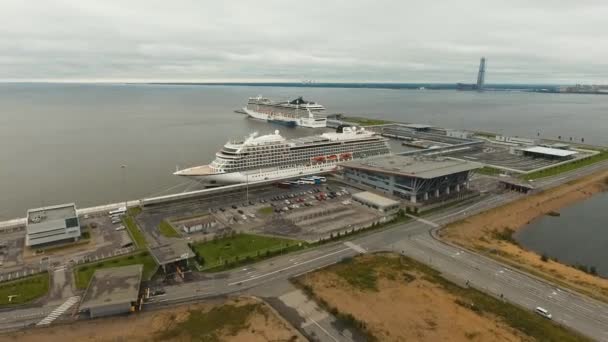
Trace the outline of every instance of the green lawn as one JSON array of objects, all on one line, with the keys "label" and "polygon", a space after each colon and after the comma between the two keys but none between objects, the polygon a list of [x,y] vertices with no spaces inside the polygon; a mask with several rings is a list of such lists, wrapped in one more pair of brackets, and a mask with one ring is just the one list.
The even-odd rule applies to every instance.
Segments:
[{"label": "green lawn", "polygon": [[160,234],[166,237],[180,237],[180,235],[168,221],[164,220],[162,220],[159,226]]},{"label": "green lawn", "polygon": [[93,275],[94,271],[98,269],[124,266],[136,264],[143,264],[144,266],[142,278],[144,280],[149,280],[152,276],[157,267],[155,262],[148,252],[143,252],[143,253],[128,255],[107,259],[93,263],[84,264],[75,268],[74,272],[76,287],[80,289],[85,289]]},{"label": "green lawn", "polygon": [[356,117],[343,117],[342,121],[345,121],[355,123],[364,126],[379,125],[392,123],[393,122],[379,119],[375,119]]},{"label": "green lawn", "polygon": [[145,248],[147,245],[144,235],[139,228],[134,218],[130,216],[123,216],[122,220],[136,246],[141,249]]},{"label": "green lawn", "polygon": [[[49,274],[45,272],[43,273],[31,276],[18,280],[0,283],[0,306],[8,306],[28,303],[45,295],[46,295],[49,289]],[[10,302],[9,301],[9,296],[11,296],[15,295]]]},{"label": "green lawn", "polygon": [[486,166],[485,166],[480,169],[475,170],[475,172],[481,174],[494,176],[500,174],[501,170],[494,168]]},{"label": "green lawn", "polygon": [[605,150],[593,156],[583,159],[575,161],[565,164],[534,172],[520,176],[524,179],[530,180],[553,176],[587,166],[596,163],[603,161],[608,160],[608,151]]},{"label": "green lawn", "polygon": [[257,260],[271,256],[277,253],[291,251],[306,246],[304,242],[293,240],[249,234],[238,234],[233,236],[192,245],[192,247],[195,253],[199,255],[203,260],[202,265],[204,269],[219,268],[225,269],[240,263]]}]

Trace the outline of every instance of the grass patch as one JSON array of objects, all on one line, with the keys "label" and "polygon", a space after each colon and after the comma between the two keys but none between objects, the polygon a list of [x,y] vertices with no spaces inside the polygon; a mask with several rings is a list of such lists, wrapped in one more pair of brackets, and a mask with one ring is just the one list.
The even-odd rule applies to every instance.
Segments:
[{"label": "grass patch", "polygon": [[139,228],[135,220],[132,216],[123,216],[122,220],[136,246],[141,249],[145,248],[147,245],[147,243],[144,235]]},{"label": "grass patch", "polygon": [[[8,306],[24,304],[31,302],[47,294],[49,290],[49,274],[46,272],[36,275],[30,276],[17,280],[6,282],[0,284],[0,306]],[[9,296],[11,296],[15,295],[10,302],[9,301]]]},{"label": "grass patch", "polygon": [[142,280],[148,280],[151,278],[157,267],[156,263],[152,257],[147,251],[142,253],[127,255],[114,258],[111,258],[100,261],[79,266],[74,269],[74,274],[76,287],[80,289],[85,289],[90,281],[95,271],[99,269],[124,266],[138,264],[143,264],[143,269]]},{"label": "grass patch", "polygon": [[172,340],[191,340],[215,342],[219,342],[221,337],[218,333],[234,336],[241,330],[248,328],[247,321],[252,314],[261,309],[261,304],[234,305],[228,304],[212,308],[209,312],[205,312],[190,310],[187,319],[181,322],[173,322],[162,332],[157,335],[157,340],[161,341]]},{"label": "grass patch", "polygon": [[343,117],[342,120],[345,121],[357,124],[361,126],[365,126],[378,125],[393,123],[390,121],[379,119],[364,118],[358,117]]},{"label": "grass patch", "polygon": [[[374,269],[367,265],[358,265],[351,261],[344,261],[341,268],[337,269],[335,273],[343,279],[347,281],[350,285],[358,289],[363,290],[368,290],[377,291],[377,282],[378,278],[376,273]],[[346,260],[352,260],[351,258]]]},{"label": "grass patch", "polygon": [[193,244],[192,248],[197,256],[197,260],[203,267],[206,270],[212,269],[217,270],[221,270],[230,268],[240,264],[247,263],[273,256],[277,254],[291,251],[306,247],[306,243],[300,241],[271,237],[249,234],[236,234],[231,236],[197,244]]},{"label": "grass patch", "polygon": [[164,220],[162,220],[159,226],[160,234],[166,237],[180,237],[180,235],[175,229],[168,221]]},{"label": "grass patch", "polygon": [[573,161],[565,164],[556,166],[542,170],[537,171],[526,174],[521,176],[522,179],[529,180],[537,179],[547,177],[555,176],[559,174],[577,169],[584,167],[603,161],[608,160],[608,151],[604,150],[597,154],[590,157],[578,160]]},{"label": "grass patch", "polygon": [[262,215],[271,215],[274,211],[273,207],[269,206],[267,207],[265,207],[258,209],[258,213]]},{"label": "grass patch", "polygon": [[138,207],[134,207],[128,208],[128,212],[127,210],[129,216],[135,217],[141,213],[142,212],[142,208],[137,206]]},{"label": "grass patch", "polygon": [[485,166],[480,169],[475,170],[475,172],[480,174],[494,176],[499,175],[501,172],[501,170],[491,167]]},{"label": "grass patch", "polygon": [[[473,288],[463,288],[443,278],[439,272],[424,264],[404,256],[376,255],[371,256],[358,257],[351,261],[330,266],[324,272],[330,271],[340,276],[348,270],[359,268],[369,268],[378,278],[383,277],[389,278],[389,275],[403,274],[405,278],[410,278],[413,271],[426,280],[437,284],[450,293],[457,297],[456,303],[482,315],[486,314],[499,317],[508,325],[539,341],[590,341],[586,337],[542,317],[529,310],[520,307],[497,299]],[[354,273],[348,273],[349,278],[362,279]],[[301,284],[297,278],[295,284]],[[312,289],[308,289],[307,293],[312,293]]]}]

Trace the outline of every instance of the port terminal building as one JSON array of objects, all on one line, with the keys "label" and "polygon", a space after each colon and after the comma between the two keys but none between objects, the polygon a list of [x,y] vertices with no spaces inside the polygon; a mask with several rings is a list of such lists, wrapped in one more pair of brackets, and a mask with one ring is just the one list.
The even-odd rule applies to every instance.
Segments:
[{"label": "port terminal building", "polygon": [[73,242],[78,240],[81,235],[81,229],[75,205],[74,203],[31,209],[27,211],[26,234],[25,245],[29,247],[36,247],[65,242]]},{"label": "port terminal building", "polygon": [[413,204],[429,204],[450,198],[469,188],[469,181],[473,171],[482,167],[480,163],[445,158],[415,157],[395,155],[376,157],[342,164],[344,179],[350,182],[363,185],[384,193],[407,200]]},{"label": "port terminal building", "polygon": [[80,311],[86,313],[92,318],[128,313],[134,311],[137,306],[139,295],[143,269],[143,265],[137,264],[128,266],[100,269],[96,270],[91,279],[79,308]]}]

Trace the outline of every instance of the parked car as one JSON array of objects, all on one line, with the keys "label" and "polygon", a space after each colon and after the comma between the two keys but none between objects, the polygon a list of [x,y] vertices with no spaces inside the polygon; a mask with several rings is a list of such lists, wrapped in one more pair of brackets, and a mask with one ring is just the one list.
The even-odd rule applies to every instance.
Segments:
[{"label": "parked car", "polygon": [[245,213],[243,211],[239,209],[240,210],[237,210],[238,213],[242,215],[243,214]]},{"label": "parked car", "polygon": [[237,206],[235,205],[230,206],[234,209],[237,209]]}]

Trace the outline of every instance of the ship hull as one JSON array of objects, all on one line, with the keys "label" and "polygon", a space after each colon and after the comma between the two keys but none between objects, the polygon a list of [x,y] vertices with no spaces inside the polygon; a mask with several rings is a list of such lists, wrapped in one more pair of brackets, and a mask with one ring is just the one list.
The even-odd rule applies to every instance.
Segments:
[{"label": "ship hull", "polygon": [[[327,121],[325,118],[321,119],[317,119],[308,117],[302,117],[298,118],[288,118],[285,121],[294,122],[296,126],[299,126],[311,128],[323,128],[327,127]],[[247,108],[241,109],[250,117],[255,119],[267,121],[271,122],[274,121],[283,121],[285,120],[278,120],[271,118],[271,116],[267,114],[254,111]]]},{"label": "ship hull", "polygon": [[290,168],[268,169],[223,173],[199,175],[191,175],[185,176],[207,184],[213,184],[222,185],[242,183],[265,181],[279,180],[316,174],[331,172],[335,171],[338,163],[328,163],[330,162],[316,165],[309,165],[298,167]]}]

